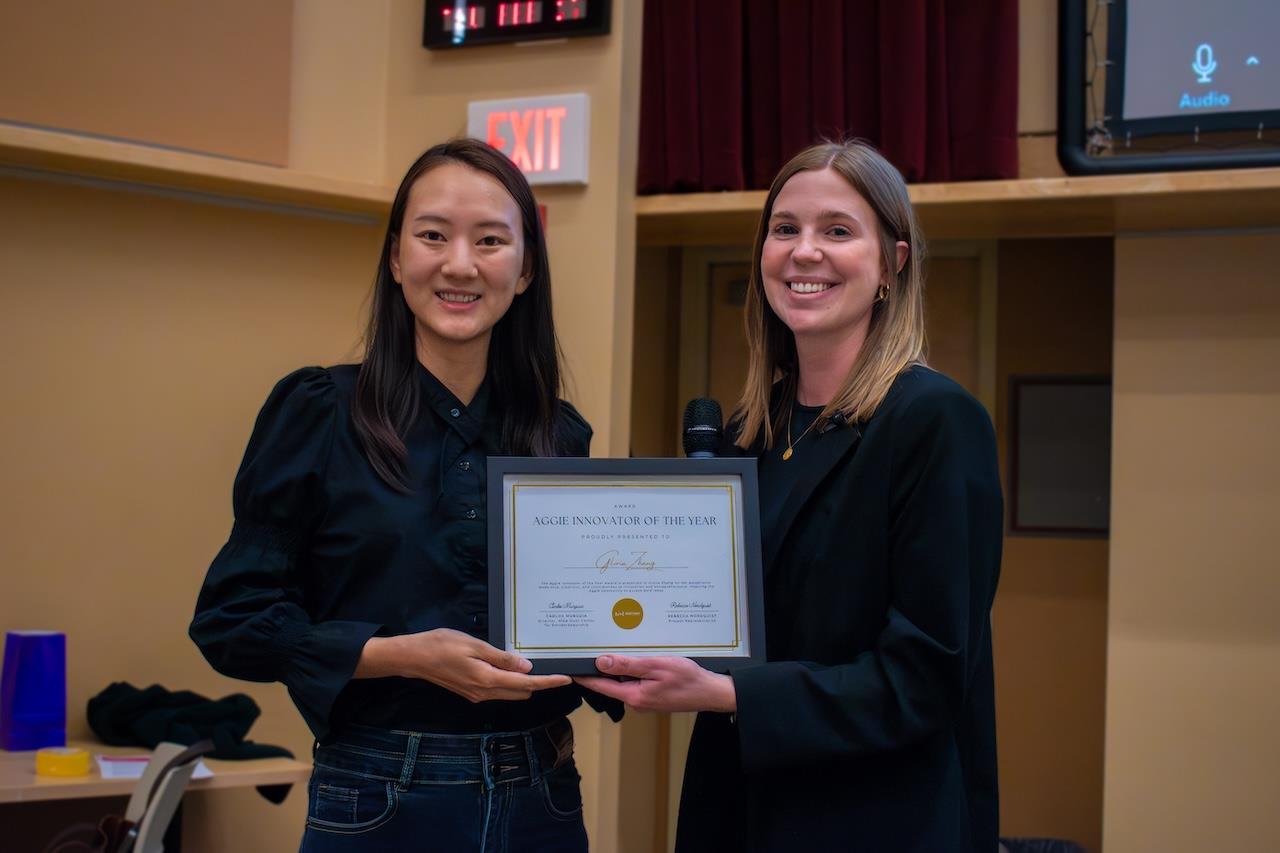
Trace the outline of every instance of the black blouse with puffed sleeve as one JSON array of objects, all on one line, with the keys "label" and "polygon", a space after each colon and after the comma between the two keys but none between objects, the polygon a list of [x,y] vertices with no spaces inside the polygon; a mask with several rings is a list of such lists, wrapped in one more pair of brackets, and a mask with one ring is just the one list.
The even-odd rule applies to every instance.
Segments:
[{"label": "black blouse with puffed sleeve", "polygon": [[[318,739],[351,724],[406,730],[446,732],[516,731],[543,724],[578,707],[585,692],[575,686],[540,692],[527,701],[474,703],[427,681],[401,678],[351,679],[367,639],[449,627],[488,640],[486,456],[499,454],[500,402],[491,399],[487,382],[466,407],[423,367],[418,369],[422,407],[406,438],[410,494],[387,487],[368,463],[352,423],[351,410],[358,365],[305,369],[290,374],[273,389],[257,420],[233,489],[234,524],[228,540],[210,566],[189,633],[214,668],[228,676],[262,682],[282,681]],[[562,403],[556,437],[565,455],[587,456],[592,429],[568,403]],[[619,718],[621,706],[586,692],[591,705]]]}]

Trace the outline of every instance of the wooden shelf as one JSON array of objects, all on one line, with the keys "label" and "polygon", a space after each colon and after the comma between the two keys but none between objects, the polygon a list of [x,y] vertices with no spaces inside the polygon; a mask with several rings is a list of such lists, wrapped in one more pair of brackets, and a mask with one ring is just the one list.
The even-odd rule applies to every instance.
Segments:
[{"label": "wooden shelf", "polygon": [[[990,181],[911,185],[910,192],[928,239],[984,239],[1113,235],[1119,233],[1198,229],[1280,227],[1280,168]],[[730,245],[751,243],[766,193],[762,191],[637,197],[636,205],[638,241],[643,245]]]},{"label": "wooden shelf", "polygon": [[126,142],[101,139],[81,135],[0,123],[0,166],[172,190],[374,218],[386,215],[394,195],[394,188],[326,178],[282,168]]},{"label": "wooden shelf", "polygon": [[[95,756],[99,754],[116,755],[145,755],[151,751],[140,747],[109,747],[99,743],[80,741],[67,744],[86,749],[91,755],[91,773],[82,777],[40,777],[34,773],[35,751],[13,752],[0,751],[0,804],[113,796],[129,796],[138,783],[133,779],[103,779],[99,774]],[[237,761],[203,759],[214,776],[190,782],[187,790],[195,791],[268,785],[306,783],[312,769],[309,763],[281,757]]]},{"label": "wooden shelf", "polygon": [[[977,239],[1111,235],[1119,233],[1196,229],[1280,227],[1280,168],[1086,177],[1066,177],[912,185],[909,189],[929,239]],[[0,167],[73,176],[370,218],[385,217],[395,192],[391,187],[333,179],[294,170],[81,135],[0,123]],[[637,235],[641,245],[739,245],[751,243],[765,191],[648,196],[636,198]]]}]

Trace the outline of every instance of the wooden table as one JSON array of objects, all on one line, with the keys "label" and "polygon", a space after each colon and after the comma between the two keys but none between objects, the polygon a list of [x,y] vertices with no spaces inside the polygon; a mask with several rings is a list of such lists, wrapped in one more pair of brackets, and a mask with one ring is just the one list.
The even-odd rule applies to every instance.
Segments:
[{"label": "wooden table", "polygon": [[[91,767],[89,775],[78,777],[51,777],[37,776],[34,771],[34,751],[12,752],[0,750],[0,804],[113,796],[129,796],[137,783],[137,779],[103,779],[99,774],[95,755],[145,755],[150,751],[141,747],[111,747],[92,742],[70,741],[68,745],[82,748],[90,753]],[[214,775],[209,778],[191,781],[186,790],[194,791],[307,782],[311,769],[310,763],[278,757],[240,761],[203,759]]]},{"label": "wooden table", "polygon": [[[60,815],[53,819],[54,801],[82,801],[76,805],[67,804],[72,811],[91,811],[95,822],[106,810],[106,806],[95,808],[87,801],[97,798],[129,798],[138,783],[138,779],[103,779],[99,774],[95,755],[144,755],[150,751],[141,747],[108,747],[96,742],[70,741],[68,745],[82,748],[90,753],[91,773],[78,777],[38,777],[34,771],[34,751],[8,752],[0,749],[0,825],[6,825],[6,836],[0,843],[0,849],[8,850],[11,842],[19,849],[39,850],[67,821]],[[214,775],[206,779],[192,780],[186,788],[186,792],[298,783],[305,783],[310,775],[310,763],[284,758],[270,758],[239,761],[229,761],[204,758],[205,763]],[[181,853],[182,808],[180,804],[164,836],[165,853]],[[123,811],[123,803],[109,810]]]}]

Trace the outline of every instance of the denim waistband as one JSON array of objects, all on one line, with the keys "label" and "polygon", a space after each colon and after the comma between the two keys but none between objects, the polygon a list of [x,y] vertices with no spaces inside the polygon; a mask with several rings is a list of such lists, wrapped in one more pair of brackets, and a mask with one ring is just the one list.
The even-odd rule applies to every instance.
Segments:
[{"label": "denim waistband", "polygon": [[482,784],[488,787],[504,783],[531,783],[570,760],[573,750],[573,733],[569,721],[562,717],[546,725],[525,731],[461,735],[380,729],[351,725],[323,744],[317,744],[312,754],[316,767],[356,774],[365,778],[394,782],[401,791],[417,784]]}]

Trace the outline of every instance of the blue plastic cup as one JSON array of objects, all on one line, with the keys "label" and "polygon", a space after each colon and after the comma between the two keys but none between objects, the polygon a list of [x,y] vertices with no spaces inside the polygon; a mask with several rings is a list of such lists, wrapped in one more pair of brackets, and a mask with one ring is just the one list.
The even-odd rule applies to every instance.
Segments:
[{"label": "blue plastic cup", "polygon": [[33,750],[49,746],[64,746],[66,742],[66,635],[60,632],[46,631],[9,631],[5,639],[3,669],[0,673],[0,747],[8,751]]}]

